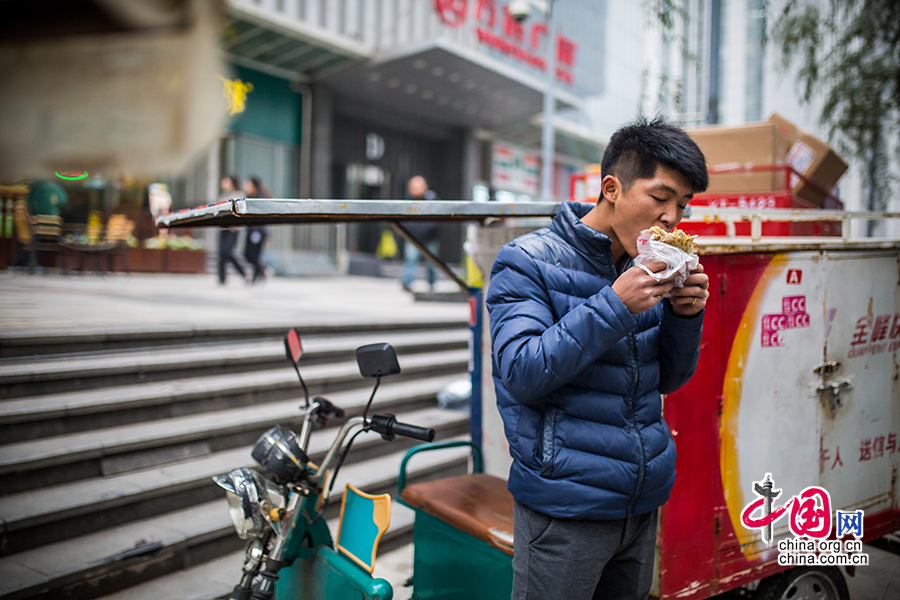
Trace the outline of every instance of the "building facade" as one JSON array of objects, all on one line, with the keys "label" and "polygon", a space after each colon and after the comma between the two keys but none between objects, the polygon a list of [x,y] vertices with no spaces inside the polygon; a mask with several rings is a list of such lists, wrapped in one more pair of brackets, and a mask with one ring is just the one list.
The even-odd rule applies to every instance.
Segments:
[{"label": "building facade", "polygon": [[[549,40],[547,16],[536,10],[522,23],[510,16],[505,0],[228,0],[221,46],[232,72],[223,75],[223,94],[236,85],[245,92],[241,112],[231,117],[228,134],[185,180],[184,204],[196,204],[216,195],[217,179],[227,173],[261,176],[277,197],[404,199],[408,178],[422,174],[440,198],[470,200],[530,200],[539,196],[543,92],[553,71],[556,140],[553,190],[557,200],[567,198],[569,174],[601,159],[603,142],[586,111],[585,99],[604,90],[602,29],[607,2],[558,1],[553,5],[557,36]],[[274,227],[267,259],[280,272],[291,274],[347,272],[354,257],[374,254],[384,224],[369,224]],[[441,229],[441,256],[452,263],[462,258],[462,227],[449,225]]]},{"label": "building facade", "polygon": [[[819,120],[825,99],[821,93],[814,95],[809,103],[800,102],[804,91],[798,77],[800,67],[798,60],[785,66],[778,43],[773,40],[773,27],[786,4],[786,0],[685,0],[685,19],[675,15],[675,25],[669,30],[664,29],[651,13],[647,13],[643,41],[634,43],[633,51],[637,52],[639,43],[644,46],[644,63],[641,103],[644,114],[660,113],[687,127],[714,125],[730,126],[764,121],[773,113],[778,113],[804,130],[838,148],[837,140],[829,139],[829,128]],[[848,155],[843,155],[849,167],[835,190],[847,211],[865,211],[867,192],[862,162]],[[900,223],[893,219],[876,228],[876,235],[900,236]],[[895,182],[888,211],[900,211],[900,195]],[[891,161],[884,176],[896,182],[898,173],[896,161]],[[866,222],[856,221],[852,224],[854,236],[866,235]],[[827,2],[820,0],[821,9],[830,10]]]}]

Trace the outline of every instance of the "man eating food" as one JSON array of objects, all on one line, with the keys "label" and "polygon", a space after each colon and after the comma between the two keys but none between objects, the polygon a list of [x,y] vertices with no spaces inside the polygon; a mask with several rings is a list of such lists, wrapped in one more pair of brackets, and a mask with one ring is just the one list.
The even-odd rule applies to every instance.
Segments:
[{"label": "man eating food", "polygon": [[[667,501],[675,480],[675,444],[661,413],[661,395],[678,389],[690,379],[696,367],[709,282],[699,265],[679,288],[669,279],[658,281],[633,263],[640,233],[653,227],[672,233],[692,195],[708,188],[708,177],[704,155],[683,130],[659,120],[642,120],[616,131],[603,155],[601,195],[595,206],[564,202],[550,227],[524,235],[502,248],[493,266],[487,298],[493,352],[492,361],[497,400],[513,459],[508,486],[515,500],[514,519],[513,599],[647,599],[652,579],[658,508]],[[663,262],[645,264],[653,273],[666,270]]]}]

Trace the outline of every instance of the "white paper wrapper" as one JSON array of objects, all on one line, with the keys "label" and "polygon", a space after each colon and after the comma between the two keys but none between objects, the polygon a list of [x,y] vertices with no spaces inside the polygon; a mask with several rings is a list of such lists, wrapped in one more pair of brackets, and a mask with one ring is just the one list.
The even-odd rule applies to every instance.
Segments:
[{"label": "white paper wrapper", "polygon": [[[677,288],[683,287],[685,281],[689,276],[691,271],[696,268],[699,263],[699,257],[694,254],[689,254],[673,246],[651,239],[652,233],[646,230],[641,232],[637,240],[638,254],[634,261],[635,265],[643,268],[655,280],[660,281],[671,278]],[[644,265],[651,262],[665,262],[668,269],[656,273],[652,272]],[[669,297],[670,293],[663,296]]]}]

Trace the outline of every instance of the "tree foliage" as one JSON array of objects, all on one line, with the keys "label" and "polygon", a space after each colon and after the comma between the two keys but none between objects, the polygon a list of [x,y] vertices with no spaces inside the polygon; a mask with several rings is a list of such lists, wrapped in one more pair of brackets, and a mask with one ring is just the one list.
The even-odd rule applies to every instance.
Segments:
[{"label": "tree foliage", "polygon": [[[650,20],[659,24],[661,29],[663,45],[663,53],[667,51],[670,45],[674,44],[683,60],[692,65],[699,70],[699,61],[696,55],[690,52],[688,42],[675,25],[688,21],[689,17],[684,0],[643,0],[643,7]],[[674,111],[678,113],[685,112],[684,102],[685,98],[683,81],[666,74],[660,74],[657,84],[655,103],[660,109],[667,106],[672,102]],[[640,98],[638,107],[640,116],[644,116],[645,102],[649,94],[650,80],[649,70],[645,67],[642,73]]]},{"label": "tree foliage", "polygon": [[888,160],[892,144],[900,151],[900,38],[900,0],[788,0],[774,25],[773,38],[779,47],[784,67],[799,61],[799,81],[803,89],[802,100],[807,103],[820,92],[824,98],[821,121],[830,128],[830,137],[838,142],[842,151],[862,160],[868,191],[868,209],[885,210],[890,191]]}]

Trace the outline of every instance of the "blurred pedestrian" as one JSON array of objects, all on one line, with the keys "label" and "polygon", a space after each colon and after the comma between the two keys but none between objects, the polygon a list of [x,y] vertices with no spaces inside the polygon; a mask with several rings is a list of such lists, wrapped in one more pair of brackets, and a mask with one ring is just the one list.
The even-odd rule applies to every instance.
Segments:
[{"label": "blurred pedestrian", "polygon": [[[262,251],[268,235],[268,227],[263,225],[248,226],[244,250],[244,256],[246,260],[253,268],[253,275],[248,277],[248,283],[252,285],[265,279],[265,268],[261,260]],[[271,193],[258,176],[251,176],[244,184],[244,191],[247,198],[273,198]]]},{"label": "blurred pedestrian", "polygon": [[[171,212],[172,198],[167,185],[163,183],[151,183],[148,189],[148,198],[151,215],[154,220],[161,215],[167,214]],[[163,228],[158,231],[159,238],[166,238],[169,234],[168,228]]]},{"label": "blurred pedestrian", "polygon": [[[426,247],[432,254],[437,255],[440,247],[439,240],[439,223],[432,221],[412,221],[403,223],[404,227]],[[416,276],[421,255],[420,249],[407,241],[404,246],[404,264],[401,283],[404,290],[411,292],[411,288]],[[416,175],[409,180],[407,188],[409,199],[416,201],[432,201],[438,199],[436,194],[428,188],[428,184],[424,177]],[[427,277],[430,289],[434,290],[436,279],[436,269],[430,261],[426,261]]]},{"label": "blurred pedestrian", "polygon": [[[219,229],[219,244],[218,277],[220,285],[225,285],[227,276],[227,267],[229,263],[239,272],[242,278],[246,279],[247,275],[243,267],[234,255],[234,247],[238,238],[238,227],[231,227]],[[230,200],[242,196],[239,178],[235,175],[228,175],[222,179],[220,184],[221,192],[219,201]]]}]

